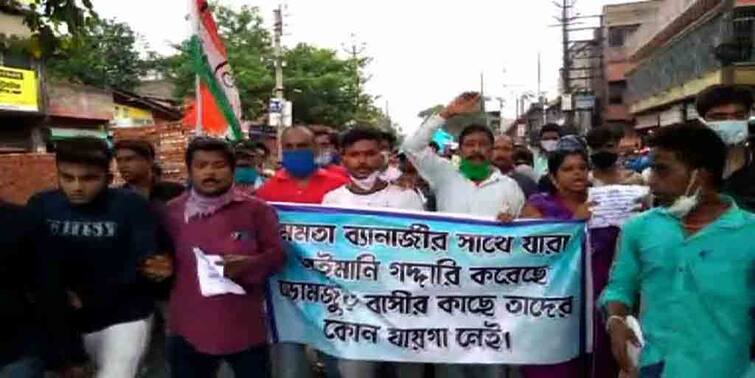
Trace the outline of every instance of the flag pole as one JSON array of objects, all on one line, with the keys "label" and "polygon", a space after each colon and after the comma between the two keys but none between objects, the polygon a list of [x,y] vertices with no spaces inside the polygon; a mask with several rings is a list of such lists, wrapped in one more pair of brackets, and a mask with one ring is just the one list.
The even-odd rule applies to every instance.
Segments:
[{"label": "flag pole", "polygon": [[[195,113],[196,117],[195,122],[195,135],[199,136],[204,135],[203,120],[203,111],[201,89],[201,81],[199,73],[195,72]],[[189,0],[190,13],[196,16],[194,20],[191,20],[195,43],[202,43],[199,41],[200,35],[201,10],[199,7],[198,0]],[[194,49],[198,48],[194,45]],[[196,51],[192,52],[196,54]]]},{"label": "flag pole", "polygon": [[203,135],[204,131],[202,123],[203,118],[202,105],[201,84],[201,80],[199,74],[195,74],[195,87],[196,97],[195,102],[196,122],[196,126],[195,135]]}]

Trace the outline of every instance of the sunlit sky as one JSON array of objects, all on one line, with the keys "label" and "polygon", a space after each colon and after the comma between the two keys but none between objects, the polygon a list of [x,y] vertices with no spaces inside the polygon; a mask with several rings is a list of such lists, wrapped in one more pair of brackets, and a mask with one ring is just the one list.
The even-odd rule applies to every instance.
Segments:
[{"label": "sunlit sky", "polygon": [[[485,95],[504,99],[504,117],[513,118],[515,111],[515,97],[524,91],[537,91],[537,55],[542,54],[542,90],[552,97],[557,94],[561,49],[560,29],[548,26],[555,24],[559,9],[549,0],[466,0],[462,1],[394,0],[218,0],[222,4],[237,8],[245,4],[259,7],[268,26],[272,31],[273,9],[282,3],[286,6],[284,45],[290,46],[303,42],[326,48],[336,49],[345,56],[344,46],[351,45],[353,33],[359,46],[364,43],[364,53],[374,59],[367,69],[372,78],[366,85],[368,93],[379,96],[376,105],[388,110],[391,117],[405,132],[413,130],[421,120],[416,116],[421,110],[450,100],[461,91],[480,89],[480,74],[484,74]],[[150,48],[166,55],[172,52],[171,44],[185,39],[192,30],[185,18],[190,0],[94,0],[95,9],[102,16],[128,22]],[[624,2],[613,0],[576,0],[575,11],[583,15],[599,14],[603,5]],[[497,109],[499,101],[490,102],[489,107]],[[597,20],[586,20],[594,25]]]}]

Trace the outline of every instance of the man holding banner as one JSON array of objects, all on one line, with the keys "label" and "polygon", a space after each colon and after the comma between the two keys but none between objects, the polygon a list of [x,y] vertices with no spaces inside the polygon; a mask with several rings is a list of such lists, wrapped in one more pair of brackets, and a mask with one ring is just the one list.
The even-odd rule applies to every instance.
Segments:
[{"label": "man holding banner", "polygon": [[[480,95],[476,93],[463,93],[438,114],[427,119],[420,127],[416,133],[405,141],[403,148],[420,174],[436,192],[438,211],[488,217],[508,221],[518,216],[525,202],[524,194],[517,183],[509,177],[503,174],[491,163],[494,141],[494,136],[487,126],[473,124],[464,128],[459,135],[459,143],[462,160],[458,169],[449,161],[438,156],[428,146],[433,134],[449,119],[458,115],[474,114],[479,112]],[[450,366],[446,369],[439,369],[450,377],[479,377],[481,373],[491,377],[496,376],[497,367],[475,366]]]},{"label": "man holding banner", "polygon": [[[417,192],[392,185],[380,179],[381,171],[384,160],[380,150],[381,134],[376,130],[369,128],[354,128],[344,134],[341,141],[343,162],[352,182],[327,194],[323,201],[324,205],[361,208],[390,208],[423,211],[423,201]],[[377,376],[379,364],[372,361],[338,360],[338,369],[343,378],[372,378]],[[397,374],[399,378],[422,378],[424,370],[422,364],[402,363],[397,366]]]},{"label": "man holding banner", "polygon": [[[283,167],[256,192],[256,196],[266,201],[296,203],[320,204],[325,194],[345,184],[349,180],[340,175],[336,175],[318,167],[315,160],[315,135],[311,129],[301,126],[294,126],[285,129],[281,134],[282,160]],[[312,373],[304,345],[297,343],[282,342],[274,345],[272,349],[272,364],[275,378],[305,378],[312,377]]]}]

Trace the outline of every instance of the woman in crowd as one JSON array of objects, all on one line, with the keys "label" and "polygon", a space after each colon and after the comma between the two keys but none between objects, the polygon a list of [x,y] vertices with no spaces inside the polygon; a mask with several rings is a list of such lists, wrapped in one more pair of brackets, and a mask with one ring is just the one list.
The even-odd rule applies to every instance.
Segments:
[{"label": "woman in crowd", "polygon": [[[589,208],[588,195],[590,168],[588,154],[582,141],[576,137],[570,136],[562,138],[556,151],[551,154],[548,161],[549,175],[552,186],[548,192],[532,196],[522,211],[521,218],[559,220],[586,220],[591,216]],[[610,344],[602,323],[596,312],[595,317],[593,357],[588,363],[583,357],[559,364],[542,366],[526,366],[522,368],[524,378],[571,378],[594,377],[617,377],[618,370],[611,355]],[[615,227],[590,229],[590,238],[592,258],[593,284],[593,293],[596,300],[607,283],[608,276],[615,249],[619,229]]]}]

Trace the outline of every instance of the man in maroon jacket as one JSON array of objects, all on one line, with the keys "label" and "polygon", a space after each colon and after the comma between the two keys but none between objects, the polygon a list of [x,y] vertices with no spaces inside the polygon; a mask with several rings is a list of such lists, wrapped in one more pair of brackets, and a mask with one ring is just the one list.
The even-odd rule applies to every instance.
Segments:
[{"label": "man in maroon jacket", "polygon": [[172,376],[178,378],[204,378],[215,377],[221,360],[229,363],[236,377],[269,377],[267,341],[263,304],[265,280],[282,267],[285,257],[278,234],[278,218],[273,207],[234,188],[235,159],[231,145],[221,140],[200,137],[191,142],[186,153],[186,160],[191,182],[191,190],[169,204],[166,223],[176,247],[175,267],[176,281],[171,297],[170,308],[168,352]]}]

